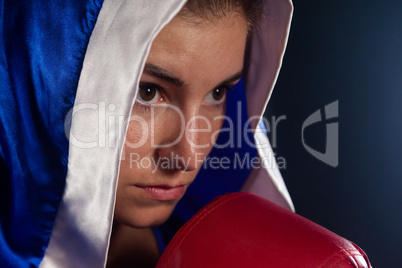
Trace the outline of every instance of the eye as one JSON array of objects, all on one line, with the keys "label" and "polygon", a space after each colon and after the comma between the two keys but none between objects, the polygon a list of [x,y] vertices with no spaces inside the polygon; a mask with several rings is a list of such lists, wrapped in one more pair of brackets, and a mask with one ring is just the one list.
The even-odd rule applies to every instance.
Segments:
[{"label": "eye", "polygon": [[154,84],[140,84],[139,87],[139,91],[137,95],[137,101],[138,101],[145,104],[152,104],[157,102],[161,100],[162,98],[160,93],[160,89],[161,90],[159,86]]},{"label": "eye", "polygon": [[226,92],[229,88],[227,87],[221,87],[219,88],[214,89],[207,94],[204,100],[206,102],[210,104],[219,104],[225,102]]}]

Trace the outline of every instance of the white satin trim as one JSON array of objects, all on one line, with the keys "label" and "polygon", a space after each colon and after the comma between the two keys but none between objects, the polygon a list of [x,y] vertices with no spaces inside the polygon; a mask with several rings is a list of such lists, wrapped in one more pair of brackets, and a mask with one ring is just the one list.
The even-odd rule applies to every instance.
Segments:
[{"label": "white satin trim", "polygon": [[90,39],[79,82],[73,114],[70,138],[68,171],[65,192],[57,215],[49,245],[40,267],[69,267],[73,268],[104,267],[105,265],[114,208],[116,189],[122,145],[125,139],[129,116],[135,99],[136,89],[153,39],[158,33],[175,15],[182,7],[184,0],[135,0],[114,1],[106,0],[102,8]]},{"label": "white satin trim", "polygon": [[295,210],[293,203],[287,189],[276,162],[274,153],[267,136],[258,124],[254,136],[255,142],[260,159],[262,159],[264,163],[261,167],[252,171],[249,177],[243,186],[241,191],[254,193],[294,212]]},{"label": "white satin trim", "polygon": [[259,28],[252,38],[250,47],[246,56],[247,59],[245,72],[246,74],[246,93],[248,105],[248,114],[250,118],[255,116],[260,117],[260,120],[254,120],[254,127],[260,122],[269,100],[278,77],[289,36],[291,21],[293,13],[293,6],[291,0],[267,0],[264,7],[265,16]]},{"label": "white satin trim", "polygon": [[253,36],[251,41],[251,45],[246,56],[245,76],[246,86],[246,94],[248,106],[248,114],[251,121],[251,127],[255,129],[254,137],[257,144],[257,151],[261,159],[272,158],[272,163],[267,167],[260,168],[252,172],[241,191],[246,191],[253,192],[284,207],[294,211],[294,207],[282,177],[277,166],[268,138],[262,132],[258,124],[261,120],[269,100],[278,77],[287,43],[289,34],[291,21],[293,13],[293,6],[291,0],[267,0],[264,8],[265,13],[265,17],[259,28]]}]

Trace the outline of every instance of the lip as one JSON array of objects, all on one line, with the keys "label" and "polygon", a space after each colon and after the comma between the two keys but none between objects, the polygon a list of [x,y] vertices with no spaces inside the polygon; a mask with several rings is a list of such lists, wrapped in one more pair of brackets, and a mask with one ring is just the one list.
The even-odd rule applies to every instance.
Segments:
[{"label": "lip", "polygon": [[184,194],[186,189],[187,188],[183,185],[176,186],[174,187],[166,185],[152,185],[146,186],[136,185],[134,186],[138,188],[154,199],[162,201],[168,201],[177,200],[181,198]]}]

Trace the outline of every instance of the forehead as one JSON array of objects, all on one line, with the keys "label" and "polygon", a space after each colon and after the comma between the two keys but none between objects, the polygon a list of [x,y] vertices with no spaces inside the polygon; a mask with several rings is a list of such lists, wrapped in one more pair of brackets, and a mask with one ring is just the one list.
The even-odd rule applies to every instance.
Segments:
[{"label": "forehead", "polygon": [[182,77],[198,77],[203,73],[209,73],[210,80],[214,74],[229,75],[237,72],[242,69],[245,46],[247,33],[246,20],[237,14],[232,16],[228,15],[224,17],[210,21],[193,20],[182,16],[176,16],[158,35],[154,41],[147,61],[162,67],[168,69]]}]

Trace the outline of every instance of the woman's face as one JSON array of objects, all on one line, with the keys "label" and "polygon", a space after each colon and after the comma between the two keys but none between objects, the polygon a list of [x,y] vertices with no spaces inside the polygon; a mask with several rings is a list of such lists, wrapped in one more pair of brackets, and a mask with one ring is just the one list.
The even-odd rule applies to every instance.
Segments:
[{"label": "woman's face", "polygon": [[213,146],[223,122],[225,107],[226,89],[238,82],[242,70],[247,31],[245,20],[239,15],[228,14],[224,17],[211,21],[203,21],[199,19],[177,16],[159,33],[153,43],[141,78],[137,99],[132,111],[132,116],[128,129],[124,151],[121,162],[115,209],[115,221],[135,227],[146,227],[161,224],[169,217],[175,206],[192,182]]}]

